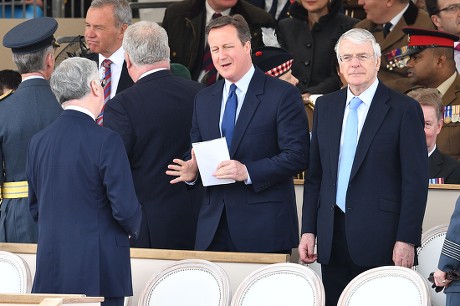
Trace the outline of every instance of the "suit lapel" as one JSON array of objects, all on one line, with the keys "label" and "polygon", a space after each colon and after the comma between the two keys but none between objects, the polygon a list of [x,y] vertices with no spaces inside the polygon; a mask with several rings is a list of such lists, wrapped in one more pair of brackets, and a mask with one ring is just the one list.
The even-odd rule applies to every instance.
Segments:
[{"label": "suit lapel", "polygon": [[209,114],[208,126],[207,127],[210,134],[210,139],[214,139],[222,137],[220,130],[220,117],[222,102],[222,95],[224,83],[225,81],[221,80],[211,87],[212,90],[207,101],[206,109]]},{"label": "suit lapel", "polygon": [[326,114],[325,113],[327,125],[330,128],[329,133],[329,144],[330,150],[328,150],[330,153],[331,177],[337,177],[339,156],[340,154],[340,142],[341,138],[342,126],[344,118],[345,105],[346,99],[347,90],[346,88],[339,91],[337,96],[333,97],[331,100],[327,101]]},{"label": "suit lapel", "polygon": [[355,156],[350,176],[350,181],[351,181],[362,163],[372,142],[382,123],[389,109],[389,107],[386,102],[389,100],[389,93],[387,88],[383,86],[381,81],[378,86],[369,110],[358,142]]},{"label": "suit lapel", "polygon": [[441,177],[440,173],[442,166],[444,162],[442,157],[437,149],[436,148],[429,158],[429,172],[430,178],[436,178]]},{"label": "suit lapel", "polygon": [[256,69],[253,76],[248,88],[247,92],[245,96],[244,102],[239,114],[235,127],[231,148],[230,153],[230,157],[232,158],[237,150],[243,136],[251,120],[261,101],[257,96],[264,94],[265,78],[266,77],[260,69]]}]

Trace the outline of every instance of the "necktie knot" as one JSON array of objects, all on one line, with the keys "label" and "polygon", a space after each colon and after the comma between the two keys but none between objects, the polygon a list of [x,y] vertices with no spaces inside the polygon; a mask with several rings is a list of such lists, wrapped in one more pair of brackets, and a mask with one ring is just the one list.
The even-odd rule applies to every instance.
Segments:
[{"label": "necktie knot", "polygon": [[385,38],[390,32],[391,26],[392,28],[392,23],[390,22],[386,23],[385,22],[383,29],[383,34]]},{"label": "necktie knot", "polygon": [[102,66],[107,69],[108,68],[110,68],[110,66],[112,63],[113,62],[109,59],[105,59],[104,61],[103,59]]},{"label": "necktie knot", "polygon": [[349,104],[350,109],[357,109],[362,102],[362,100],[357,97],[354,97],[350,102],[350,106]]},{"label": "necktie knot", "polygon": [[234,94],[235,94],[237,87],[235,84],[231,84],[230,87],[229,95]]},{"label": "necktie knot", "polygon": [[222,14],[220,13],[215,12],[212,16],[212,19],[215,19],[222,16]]}]

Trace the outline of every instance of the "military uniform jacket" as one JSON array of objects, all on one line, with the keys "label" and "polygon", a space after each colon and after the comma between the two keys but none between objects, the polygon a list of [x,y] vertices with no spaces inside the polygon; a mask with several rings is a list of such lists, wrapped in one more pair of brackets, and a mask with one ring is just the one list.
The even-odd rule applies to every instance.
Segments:
[{"label": "military uniform jacket", "polygon": [[[183,64],[190,70],[193,80],[197,80],[201,71],[205,44],[206,11],[205,4],[205,0],[185,0],[170,5],[166,10],[162,25],[166,29],[169,39],[169,43],[171,55],[171,62]],[[276,23],[272,16],[263,10],[243,0],[239,0],[231,10],[231,15],[239,14],[243,16],[249,25],[252,38],[251,40],[252,48],[263,47],[261,27],[272,28],[276,28]]]},{"label": "military uniform jacket", "polygon": [[[437,137],[437,146],[440,151],[456,159],[460,159],[460,122],[454,122],[450,121],[447,124],[445,120],[443,127],[440,133]],[[442,98],[442,102],[444,106],[456,105],[460,105],[460,75],[458,74],[453,84],[449,88]]]},{"label": "military uniform jacket", "polygon": [[[0,102],[0,166],[3,162],[4,168],[0,176],[0,183],[7,182],[26,181],[25,169],[26,165],[26,154],[28,142],[32,136],[54,121],[63,110],[51,90],[48,81],[40,78],[34,78],[22,82],[14,93]],[[27,197],[17,199],[4,199],[1,206],[0,229],[0,241],[7,242],[36,242],[36,226],[31,218],[27,208]]]},{"label": "military uniform jacket", "polygon": [[408,26],[436,30],[429,16],[425,11],[418,9],[412,1],[409,1],[409,6],[397,24],[393,28],[385,39],[382,32],[382,26],[374,23],[368,19],[365,19],[355,25],[356,28],[362,28],[371,32],[374,36],[380,45],[382,54],[381,61],[381,66],[378,75],[379,79],[386,85],[391,88],[400,92],[404,92],[411,87],[411,85],[407,77],[407,68],[394,68],[391,70],[387,66],[389,63],[386,58],[386,54],[396,49],[407,45],[407,36],[402,30],[403,28]]}]

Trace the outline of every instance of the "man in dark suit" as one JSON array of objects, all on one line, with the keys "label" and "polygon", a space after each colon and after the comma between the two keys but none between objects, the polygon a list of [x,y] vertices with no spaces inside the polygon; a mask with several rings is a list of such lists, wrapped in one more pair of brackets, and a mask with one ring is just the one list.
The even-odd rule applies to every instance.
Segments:
[{"label": "man in dark suit", "polygon": [[51,90],[48,81],[54,68],[54,48],[56,44],[53,36],[58,26],[55,19],[47,17],[42,17],[28,20],[18,25],[5,34],[3,41],[4,46],[12,49],[14,61],[22,77],[22,81],[15,92],[4,99],[0,103],[0,179],[1,187],[0,201],[3,197],[0,207],[0,242],[37,243],[37,227],[30,215],[27,205],[26,156],[28,142],[32,136],[54,121],[62,111],[62,109]]},{"label": "man in dark suit", "polygon": [[204,87],[200,84],[174,75],[170,72],[168,39],[166,31],[157,24],[152,22],[141,21],[128,27],[123,42],[128,70],[135,83],[132,87],[119,94],[107,103],[104,116],[104,126],[114,130],[122,136],[129,159],[137,194],[143,210],[143,218],[139,238],[131,243],[133,247],[142,247],[176,249],[193,249],[196,231],[192,197],[195,191],[187,192],[186,185],[171,185],[168,177],[165,173],[167,166],[173,158],[181,157],[190,147],[190,133],[193,110],[193,103],[196,93]]},{"label": "man in dark suit", "polygon": [[382,50],[381,63],[380,69],[378,74],[379,80],[389,87],[400,92],[404,92],[411,87],[407,78],[407,69],[404,67],[399,67],[392,64],[389,60],[389,55],[399,52],[401,48],[407,44],[407,38],[402,28],[409,26],[420,28],[435,29],[434,25],[426,12],[415,5],[412,0],[390,0],[386,1],[376,0],[359,0],[358,4],[363,6],[366,13],[366,18],[354,26],[357,28],[363,28],[373,33]]},{"label": "man in dark suit", "polygon": [[209,85],[215,82],[216,74],[215,68],[212,68],[212,62],[209,53],[207,53],[207,37],[205,33],[206,25],[218,14],[223,16],[238,14],[242,15],[250,27],[251,39],[252,48],[263,47],[262,34],[262,28],[271,29],[272,33],[276,27],[276,23],[273,17],[262,9],[255,6],[244,0],[184,0],[172,4],[166,9],[162,25],[168,33],[171,56],[171,61],[183,64],[191,71],[192,79],[203,83]]},{"label": "man in dark suit", "polygon": [[[217,179],[234,179],[234,183],[207,187],[197,224],[197,234],[195,248],[199,250],[252,252],[282,252],[289,253],[298,240],[298,225],[293,180],[293,176],[307,168],[309,141],[307,121],[299,91],[291,84],[264,74],[259,68],[254,68],[251,58],[251,37],[248,25],[241,15],[221,17],[211,21],[206,30],[208,36],[214,64],[224,79],[198,93],[196,99],[192,123],[191,138],[192,143],[211,140],[226,136],[230,159],[220,162],[214,174]],[[175,159],[173,164],[169,166],[168,174],[177,177],[170,182],[197,182],[198,169],[193,151],[190,159],[186,161]]]},{"label": "man in dark suit", "polygon": [[[128,2],[125,0],[93,0],[86,16],[85,40],[92,53],[88,58],[97,62],[100,71],[101,79],[106,79],[105,94],[105,103],[116,94],[131,86],[134,82],[129,75],[127,69],[124,59],[124,51],[122,47],[123,36],[126,29],[132,20],[132,12]],[[104,123],[101,116],[97,121],[100,125]]]},{"label": "man in dark suit", "polygon": [[434,275],[436,286],[445,287],[444,292],[446,295],[446,302],[445,306],[455,306],[460,305],[460,280],[453,280],[447,278],[447,272],[460,272],[460,229],[460,198],[458,198],[449,225],[443,245],[438,264],[438,268]]},{"label": "man in dark suit", "polygon": [[432,184],[460,184],[460,162],[444,154],[439,151],[436,144],[437,138],[443,127],[443,114],[444,108],[441,95],[437,89],[431,88],[417,88],[406,94],[419,102],[423,111],[425,123],[425,131],[429,160],[429,182]]},{"label": "man in dark suit", "polygon": [[128,160],[121,138],[117,133],[97,125],[95,119],[103,105],[104,96],[96,64],[88,59],[76,57],[63,61],[53,74],[50,81],[52,89],[59,101],[64,106],[64,111],[56,121],[31,139],[28,150],[26,171],[29,184],[29,206],[31,214],[39,227],[37,258],[37,265],[32,293],[76,293],[104,297],[103,306],[123,306],[124,297],[132,295],[129,236],[135,239],[138,233],[141,220],[141,208],[136,196]]},{"label": "man in dark suit", "polygon": [[[428,162],[423,117],[420,105],[413,99],[389,89],[376,78],[380,65],[380,49],[371,33],[362,29],[352,29],[341,36],[336,47],[341,72],[348,83],[348,88],[318,98],[315,106],[310,155],[310,165],[304,188],[304,199],[302,215],[302,237],[299,246],[300,259],[309,264],[317,259],[322,265],[322,272],[326,293],[326,306],[336,305],[340,294],[351,279],[369,268],[386,265],[413,267],[416,247],[420,245],[422,224],[426,203],[428,184]],[[317,255],[313,252],[317,238]]]}]

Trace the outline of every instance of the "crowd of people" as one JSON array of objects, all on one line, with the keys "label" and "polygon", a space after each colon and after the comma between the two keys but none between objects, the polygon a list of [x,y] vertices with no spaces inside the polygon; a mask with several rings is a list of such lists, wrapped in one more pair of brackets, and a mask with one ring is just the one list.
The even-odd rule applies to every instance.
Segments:
[{"label": "crowd of people", "polygon": [[[32,292],[79,293],[105,297],[104,305],[123,305],[123,297],[132,295],[129,247],[240,252],[290,253],[296,246],[304,263],[320,262],[327,306],[336,305],[343,288],[359,273],[383,265],[410,267],[417,263],[416,250],[420,243],[429,183],[460,184],[460,98],[457,52],[460,29],[455,20],[460,16],[460,4],[447,0],[426,0],[426,11],[410,0],[359,0],[367,16],[362,21],[343,15],[342,0],[297,1],[287,6],[288,1],[265,0],[258,7],[244,0],[185,0],[169,5],[161,25],[146,20],[132,24],[132,12],[127,0],[93,0],[86,13],[84,37],[91,56],[68,58],[55,67],[57,21],[49,17],[30,19],[11,29],[3,38],[3,45],[11,49],[18,72],[0,71],[0,156],[1,172],[0,241],[38,243],[36,273]],[[301,225],[298,221],[293,176],[306,171]],[[202,152],[193,146],[204,145],[220,160],[204,160],[213,167],[210,175],[204,171]],[[448,259],[459,260],[460,246],[451,237],[443,253]],[[448,271],[440,263],[435,282],[442,283]],[[216,140],[226,138],[219,148]]]}]

